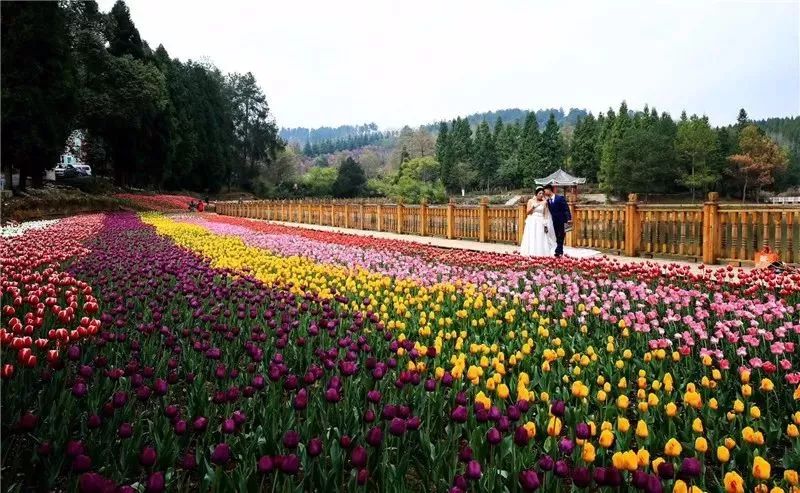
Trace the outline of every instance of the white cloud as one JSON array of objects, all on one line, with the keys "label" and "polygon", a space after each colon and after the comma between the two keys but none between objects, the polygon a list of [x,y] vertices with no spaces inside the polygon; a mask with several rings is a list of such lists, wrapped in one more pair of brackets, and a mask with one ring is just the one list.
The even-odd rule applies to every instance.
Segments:
[{"label": "white cloud", "polygon": [[[413,0],[397,1],[365,0],[264,2],[255,0],[191,1],[131,0],[128,4],[141,36],[154,47],[162,42],[172,56],[183,59],[208,57],[224,71],[253,71],[265,91],[280,126],[322,126],[374,121],[383,126],[424,123],[474,112],[505,108],[586,107],[598,113],[626,98],[630,107],[639,108],[646,103],[677,115],[682,110],[708,114],[714,124],[733,122],[740,106],[754,118],[800,114],[800,1],[533,1]],[[112,0],[102,0],[99,7],[107,12],[113,4]]]}]

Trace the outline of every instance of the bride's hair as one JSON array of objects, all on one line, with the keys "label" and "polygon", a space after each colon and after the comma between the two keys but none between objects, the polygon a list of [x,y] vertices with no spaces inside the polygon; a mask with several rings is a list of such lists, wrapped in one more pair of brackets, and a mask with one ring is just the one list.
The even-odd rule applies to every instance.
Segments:
[{"label": "bride's hair", "polygon": [[536,195],[540,192],[543,192],[545,187],[539,186],[535,188],[534,195]]}]

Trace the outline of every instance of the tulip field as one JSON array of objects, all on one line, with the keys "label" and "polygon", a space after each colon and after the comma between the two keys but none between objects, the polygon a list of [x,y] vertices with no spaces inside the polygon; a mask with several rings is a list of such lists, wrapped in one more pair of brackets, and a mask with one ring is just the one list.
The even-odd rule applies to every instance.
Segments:
[{"label": "tulip field", "polygon": [[800,275],[717,267],[692,270],[684,266],[623,262],[603,257],[583,259],[532,259],[311,230],[210,214],[94,214],[18,225],[0,233],[2,442],[2,491],[158,492],[162,491],[399,492],[646,491],[799,492],[800,448],[800,287]]}]

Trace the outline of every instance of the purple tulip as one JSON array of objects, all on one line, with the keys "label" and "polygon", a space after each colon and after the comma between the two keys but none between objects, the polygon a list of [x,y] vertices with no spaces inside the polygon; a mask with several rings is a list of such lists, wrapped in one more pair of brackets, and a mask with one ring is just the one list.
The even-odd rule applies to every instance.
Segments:
[{"label": "purple tulip", "polygon": [[359,445],[359,446],[354,447],[350,453],[350,459],[351,463],[354,468],[359,469],[365,467],[367,462],[367,453],[365,448]]},{"label": "purple tulip", "polygon": [[356,479],[357,479],[357,484],[361,486],[365,485],[367,483],[369,476],[368,470],[364,468],[363,468],[358,471]]},{"label": "purple tulip", "polygon": [[168,385],[166,381],[160,378],[155,380],[153,386],[153,390],[157,395],[161,396],[165,395],[168,391]]},{"label": "purple tulip", "polygon": [[498,429],[493,427],[488,430],[486,436],[487,442],[491,445],[497,445],[502,439],[502,435]]},{"label": "purple tulip", "polygon": [[79,359],[81,354],[81,352],[80,347],[76,345],[73,345],[68,348],[67,352],[67,356],[69,360],[75,361]]},{"label": "purple tulip", "polygon": [[565,437],[559,441],[559,448],[563,454],[567,455],[571,455],[573,451],[575,446],[574,442],[570,439]]},{"label": "purple tulip", "polygon": [[406,431],[406,423],[404,419],[395,417],[392,420],[389,427],[389,433],[395,436],[402,436]]},{"label": "purple tulip", "polygon": [[565,413],[565,403],[560,400],[555,400],[551,406],[550,412],[554,415],[552,416],[563,417]]},{"label": "purple tulip", "polygon": [[299,433],[293,430],[289,430],[284,434],[283,439],[283,444],[285,448],[292,449],[296,449],[300,441],[300,437]]},{"label": "purple tulip", "polygon": [[240,410],[238,410],[233,412],[232,417],[233,420],[237,426],[242,426],[246,421],[246,414]]},{"label": "purple tulip", "polygon": [[266,474],[271,472],[274,470],[275,466],[272,456],[265,456],[260,457],[257,463],[257,469],[259,473]]},{"label": "purple tulip", "polygon": [[421,425],[421,420],[419,416],[412,416],[406,420],[406,429],[414,431],[419,429]]},{"label": "purple tulip", "polygon": [[77,398],[85,398],[88,393],[88,388],[84,382],[78,382],[74,383],[72,390],[73,395]]},{"label": "purple tulip", "polygon": [[341,398],[338,389],[334,388],[328,388],[325,393],[325,397],[327,402],[331,403],[335,403],[339,401]]},{"label": "purple tulip", "polygon": [[42,456],[49,456],[52,452],[52,443],[49,441],[43,441],[37,448],[37,454],[41,455]]},{"label": "purple tulip", "polygon": [[699,477],[701,473],[702,465],[698,459],[689,457],[691,458],[684,458],[681,464],[678,474],[679,478],[686,479],[690,479]]},{"label": "purple tulip", "polygon": [[454,477],[453,484],[454,488],[462,492],[469,490],[469,484],[467,480],[464,475],[457,475]]},{"label": "purple tulip", "polygon": [[295,410],[303,410],[307,408],[308,402],[308,392],[305,388],[301,388],[296,395],[293,401],[293,406]]},{"label": "purple tulip", "polygon": [[380,427],[372,427],[367,433],[366,437],[366,441],[370,446],[377,447],[381,444],[383,437],[383,433]]},{"label": "purple tulip", "polygon": [[644,489],[646,493],[663,493],[663,486],[661,480],[655,475],[648,475],[647,483]]},{"label": "purple tulip", "polygon": [[317,457],[323,452],[323,447],[322,440],[316,437],[311,439],[308,443],[307,451],[310,457]]},{"label": "purple tulip", "polygon": [[593,478],[595,483],[599,486],[608,486],[607,477],[607,472],[606,468],[602,467],[596,467],[593,471]]},{"label": "purple tulip", "polygon": [[177,420],[174,425],[174,430],[177,435],[182,435],[186,433],[188,426],[187,422],[186,421],[181,419],[182,420]]},{"label": "purple tulip", "polygon": [[427,379],[424,385],[425,390],[428,392],[434,392],[436,389],[436,380],[434,379]]},{"label": "purple tulip", "polygon": [[506,415],[510,421],[515,422],[521,417],[521,412],[517,406],[513,405],[508,407],[506,411]]},{"label": "purple tulip", "polygon": [[606,483],[610,486],[614,487],[618,487],[622,484],[623,478],[620,470],[612,466],[606,469]]},{"label": "purple tulip", "polygon": [[139,459],[140,464],[144,467],[149,467],[155,464],[157,458],[157,454],[155,449],[151,447],[146,447],[140,452]]},{"label": "purple tulip", "polygon": [[519,481],[522,488],[525,491],[531,492],[537,490],[541,485],[539,476],[534,470],[528,469],[520,472],[519,477]]},{"label": "purple tulip", "polygon": [[585,488],[591,485],[592,479],[589,469],[585,467],[578,467],[572,470],[572,481],[574,485],[580,488]]},{"label": "purple tulip", "polygon": [[192,470],[197,467],[197,463],[196,458],[194,453],[186,453],[182,458],[180,462],[181,467],[187,470]]},{"label": "purple tulip", "polygon": [[231,457],[231,453],[230,446],[225,443],[219,443],[214,449],[211,455],[211,460],[213,464],[220,465],[225,465],[230,461]]},{"label": "purple tulip", "polygon": [[233,419],[227,419],[223,421],[222,428],[222,432],[226,434],[230,434],[234,433],[236,429],[236,425]]},{"label": "purple tulip", "polygon": [[281,462],[280,467],[281,472],[290,475],[294,475],[299,471],[300,467],[300,462],[298,457],[293,454],[285,456]]},{"label": "purple tulip", "polygon": [[81,441],[71,440],[67,442],[66,449],[66,456],[73,458],[79,455],[84,454],[85,448]]},{"label": "purple tulip", "polygon": [[90,473],[88,472],[81,475],[78,482],[78,489],[80,493],[114,493],[117,489],[117,488],[114,482],[97,473]]},{"label": "purple tulip", "polygon": [[367,398],[369,402],[376,403],[376,404],[380,402],[381,398],[381,394],[379,391],[375,390],[370,390],[367,394]]},{"label": "purple tulip", "polygon": [[466,422],[467,418],[467,408],[462,405],[458,405],[451,413],[451,418],[454,422],[458,423],[462,423]]},{"label": "purple tulip", "polygon": [[128,399],[127,393],[119,391],[121,392],[115,392],[112,397],[112,403],[114,408],[119,408],[123,407],[127,403]]},{"label": "purple tulip", "polygon": [[649,474],[641,470],[637,470],[633,471],[631,477],[631,481],[632,485],[638,489],[645,489],[649,478]]},{"label": "purple tulip", "polygon": [[179,407],[176,405],[171,404],[171,405],[166,406],[164,412],[165,416],[166,416],[171,419],[175,418],[179,413]]},{"label": "purple tulip", "polygon": [[515,430],[513,439],[515,444],[518,446],[525,446],[529,443],[530,439],[528,432],[524,427],[518,426]]},{"label": "purple tulip", "polygon": [[459,451],[459,461],[467,463],[468,462],[473,459],[473,450],[468,446],[463,446]]},{"label": "purple tulip", "polygon": [[347,435],[343,435],[339,440],[340,446],[345,449],[349,449],[352,443],[352,439],[351,437]]},{"label": "purple tulip", "polygon": [[576,438],[585,440],[590,438],[591,434],[589,425],[585,423],[578,423],[576,426]]},{"label": "purple tulip", "polygon": [[32,431],[36,426],[38,422],[38,417],[33,414],[28,412],[21,417],[19,421],[19,428],[23,431]]},{"label": "purple tulip", "polygon": [[540,468],[544,471],[551,471],[554,466],[554,461],[552,457],[548,455],[544,455],[539,459],[538,464]]},{"label": "purple tulip", "polygon": [[569,476],[570,470],[568,463],[562,459],[557,461],[556,461],[554,469],[555,475],[561,478],[565,478]]},{"label": "purple tulip", "polygon": [[86,455],[81,454],[76,456],[73,460],[72,465],[72,470],[77,473],[82,473],[87,471],[91,469],[92,463],[91,458]]},{"label": "purple tulip", "polygon": [[87,424],[88,428],[93,429],[99,428],[102,424],[102,420],[100,416],[96,414],[92,414],[88,417],[87,422]]},{"label": "purple tulip", "polygon": [[204,417],[201,416],[194,419],[193,423],[193,427],[194,431],[199,432],[205,431],[207,427],[208,423],[208,419]]},{"label": "purple tulip", "polygon": [[164,476],[162,472],[154,472],[147,478],[145,491],[148,493],[162,493],[165,489],[165,480]]},{"label": "purple tulip", "polygon": [[481,466],[479,462],[475,460],[470,460],[467,464],[465,475],[466,478],[470,480],[478,480],[482,475]]},{"label": "purple tulip", "polygon": [[660,464],[657,471],[658,475],[663,479],[673,479],[675,475],[675,472],[673,464],[669,462],[665,462]]}]

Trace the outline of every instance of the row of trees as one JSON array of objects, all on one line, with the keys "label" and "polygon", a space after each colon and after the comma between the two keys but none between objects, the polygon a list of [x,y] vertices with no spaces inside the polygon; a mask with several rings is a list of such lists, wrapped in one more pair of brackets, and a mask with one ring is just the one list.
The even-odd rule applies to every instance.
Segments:
[{"label": "row of trees", "polygon": [[504,187],[531,186],[535,178],[548,175],[563,166],[566,152],[564,137],[554,116],[550,115],[541,133],[535,113],[529,113],[522,125],[517,122],[506,125],[501,118],[497,119],[492,130],[486,120],[480,123],[474,133],[466,119],[457,118],[450,123],[444,122],[440,123],[436,146],[436,157],[441,166],[441,180],[449,192],[478,185],[487,189],[498,186]]},{"label": "row of trees", "polygon": [[[498,117],[493,128],[484,120],[474,131],[466,119],[458,118],[449,123],[440,123],[436,146],[436,159],[440,164],[440,179],[448,191],[477,187],[482,188],[532,186],[535,178],[544,177],[562,167],[599,185],[602,190],[613,195],[622,195],[629,192],[653,193],[702,192],[713,190],[729,192],[739,189],[746,195],[748,188],[757,190],[772,185],[777,179],[782,187],[800,184],[800,168],[795,157],[800,147],[793,122],[799,119],[778,119],[766,131],[749,120],[745,111],[741,109],[737,125],[713,128],[706,117],[682,115],[677,123],[667,114],[646,106],[642,111],[630,111],[624,101],[616,113],[612,108],[596,117],[589,113],[573,127],[560,127],[552,114],[541,131],[534,113],[529,113],[523,124],[516,122],[506,124]],[[773,138],[779,136],[788,149],[781,148]]]},{"label": "row of trees", "polygon": [[348,137],[332,139],[323,140],[317,143],[313,143],[307,140],[302,151],[305,156],[311,157],[338,152],[345,150],[351,150],[363,147],[377,143],[391,136],[391,132],[372,132],[346,136]]},{"label": "row of trees", "polygon": [[172,59],[161,44],[154,51],[141,38],[125,3],[119,0],[107,14],[99,11],[95,1],[41,2],[9,2],[3,5],[2,28],[2,80],[3,132],[2,149],[7,177],[13,166],[20,170],[20,188],[25,188],[27,175],[33,178],[35,187],[41,184],[43,170],[54,167],[69,135],[78,128],[82,137],[83,160],[92,166],[95,174],[113,174],[118,184],[215,192],[224,185],[253,189],[263,168],[273,164],[284,146],[262,90],[251,73],[224,75],[211,64]]}]

